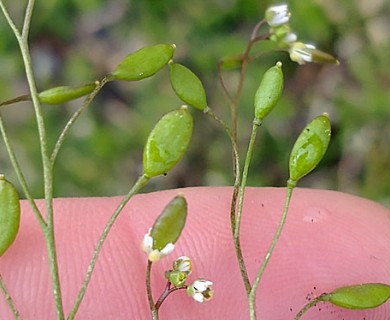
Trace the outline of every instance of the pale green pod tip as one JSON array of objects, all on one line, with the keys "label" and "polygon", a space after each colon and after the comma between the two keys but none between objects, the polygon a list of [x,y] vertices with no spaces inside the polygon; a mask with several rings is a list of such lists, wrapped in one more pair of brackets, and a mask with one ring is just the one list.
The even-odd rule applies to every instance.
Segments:
[{"label": "pale green pod tip", "polygon": [[292,149],[289,162],[290,180],[295,182],[297,181],[310,172],[316,167],[323,157],[327,149],[330,140],[331,132],[331,127],[328,114],[325,113],[313,119],[303,130],[297,139]]},{"label": "pale green pod tip", "polygon": [[356,285],[343,287],[339,288],[324,296],[323,301],[328,301],[337,306],[349,309],[368,309],[377,307],[385,303],[390,297],[390,286],[386,284],[378,283],[365,283],[367,284]]},{"label": "pale green pod tip", "polygon": [[187,202],[183,194],[179,194],[169,202],[156,220],[153,226],[150,234],[154,241],[153,245],[153,249],[162,250],[166,245],[170,243],[175,244],[179,237],[185,225],[186,220],[187,216]]},{"label": "pale green pod tip", "polygon": [[268,69],[265,73],[255,94],[254,104],[255,108],[255,118],[262,121],[273,109],[276,105],[279,100],[283,90],[283,86],[284,78],[282,70],[282,64],[279,60],[274,66]]},{"label": "pale green pod tip", "polygon": [[193,120],[187,106],[182,106],[181,108],[170,112],[164,115],[155,126],[149,135],[144,148],[143,159],[144,174],[149,178],[167,173],[182,159],[187,149],[192,136]]},{"label": "pale green pod tip", "polygon": [[170,77],[171,85],[176,94],[183,102],[200,110],[204,110],[207,106],[206,95],[205,90],[201,81],[191,70],[183,65],[176,63],[171,60],[169,63],[170,71]]},{"label": "pale green pod tip", "polygon": [[114,79],[118,80],[135,81],[144,79],[153,75],[163,68],[172,58],[176,47],[174,44],[160,44],[142,48],[128,55],[116,68],[111,74]]},{"label": "pale green pod tip", "polygon": [[10,182],[5,179],[4,175],[0,175],[0,257],[4,254],[14,241],[18,232],[19,228],[20,220],[20,208],[19,197],[17,192],[15,188]]}]

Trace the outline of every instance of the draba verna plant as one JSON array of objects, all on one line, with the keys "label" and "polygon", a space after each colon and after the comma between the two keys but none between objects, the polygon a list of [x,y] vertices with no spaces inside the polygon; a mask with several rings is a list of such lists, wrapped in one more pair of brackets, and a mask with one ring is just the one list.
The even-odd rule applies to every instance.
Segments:
[{"label": "draba verna plant", "polygon": [[[88,287],[106,240],[116,221],[129,201],[154,177],[165,175],[179,163],[191,145],[191,139],[194,128],[192,114],[199,111],[209,118],[225,132],[232,145],[233,182],[230,211],[225,213],[230,221],[232,241],[248,304],[248,317],[253,320],[262,318],[262,310],[256,306],[256,295],[264,274],[283,231],[294,189],[299,181],[317,167],[326,152],[331,136],[331,121],[325,111],[312,119],[302,130],[291,150],[288,167],[287,192],[279,223],[264,257],[259,263],[254,278],[248,274],[247,258],[242,249],[241,223],[249,169],[254,152],[257,131],[270,113],[275,109],[283,92],[284,76],[282,63],[278,60],[264,73],[253,98],[253,112],[252,129],[242,167],[237,128],[237,112],[246,71],[251,62],[276,51],[286,52],[291,60],[301,65],[307,63],[340,64],[335,57],[318,49],[313,45],[300,41],[290,24],[291,14],[287,3],[268,7],[263,19],[255,25],[246,47],[240,55],[228,55],[220,60],[218,67],[220,85],[227,99],[231,114],[231,125],[226,124],[213,110],[207,99],[205,88],[196,74],[187,67],[177,61],[175,55],[176,45],[165,43],[147,46],[131,53],[117,64],[116,68],[102,78],[76,87],[66,85],[38,91],[29,48],[29,35],[35,0],[27,0],[22,27],[18,27],[4,0],[0,0],[0,5],[4,18],[18,42],[30,93],[13,98],[2,99],[1,106],[11,108],[20,101],[30,101],[35,112],[43,172],[45,207],[41,209],[34,198],[6,128],[6,122],[0,113],[0,129],[4,144],[17,178],[17,182],[40,227],[46,244],[52,292],[57,319],[75,319]],[[184,104],[163,115],[150,132],[143,149],[143,167],[138,179],[130,188],[110,217],[101,234],[92,253],[82,284],[70,307],[64,308],[63,291],[57,253],[56,232],[54,221],[55,211],[53,204],[53,184],[55,163],[69,131],[98,94],[109,82],[120,81],[132,82],[155,76],[163,68],[169,70],[171,89]],[[186,298],[175,293],[182,290],[191,298],[200,303],[206,303],[222,293],[215,290],[217,284],[205,274],[200,278],[191,278],[191,273],[198,262],[185,255],[173,259],[172,267],[160,276],[165,279],[166,285],[156,300],[152,283],[152,267],[162,259],[170,258],[186,224],[188,210],[185,195],[179,192],[165,207],[145,233],[139,250],[145,253],[145,275],[146,297],[151,312],[143,315],[143,319],[159,319],[159,310],[167,298],[180,300]],[[323,293],[312,299],[292,318],[301,319],[310,308],[321,302],[330,303],[341,308],[354,309],[375,308],[385,303],[390,297],[390,285],[383,283],[359,283],[351,286],[335,287],[332,292]],[[18,233],[21,216],[21,208],[18,193],[13,183],[1,174],[0,179],[0,256],[4,255],[13,243]],[[52,148],[49,143],[45,123],[45,105],[60,105],[80,98],[84,99],[80,106],[67,121]],[[14,319],[23,319],[21,302],[7,290],[7,282],[2,278],[0,269],[0,288]],[[229,69],[240,69],[236,92],[231,93],[225,82],[224,72]],[[273,44],[268,51],[252,53],[253,46],[264,41]],[[130,314],[122,319],[134,319]]]}]

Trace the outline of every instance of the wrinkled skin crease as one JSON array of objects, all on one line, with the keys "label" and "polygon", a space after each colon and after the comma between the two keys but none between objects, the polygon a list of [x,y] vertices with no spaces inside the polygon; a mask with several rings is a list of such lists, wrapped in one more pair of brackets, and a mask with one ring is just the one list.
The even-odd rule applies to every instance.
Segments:
[{"label": "wrinkled skin crease", "polygon": [[[193,259],[193,271],[190,282],[200,277],[213,281],[215,293],[211,301],[201,305],[188,297],[184,290],[178,290],[166,299],[160,310],[160,319],[248,319],[247,304],[244,290],[232,245],[229,211],[232,188],[201,187],[166,191],[140,195],[133,198],[125,208],[112,230],[104,246],[89,287],[76,319],[150,319],[145,284],[146,257],[139,247],[143,237],[165,205],[180,191],[184,194],[188,202],[188,217],[186,226],[172,254],[153,266],[152,275],[152,286],[155,302],[165,287],[164,270],[169,269],[173,260],[183,254]],[[329,191],[298,189],[294,192],[285,228],[260,285],[257,297],[258,319],[291,319],[310,299],[324,292],[328,292],[339,286],[370,282],[390,283],[390,211],[373,202],[345,194]],[[120,197],[105,198],[56,199],[54,203],[58,253],[65,312],[69,312],[79,289],[95,244],[106,222],[119,202]],[[43,237],[28,205],[23,201],[21,228],[15,243],[0,259],[0,271],[23,319],[55,320],[55,314]],[[242,227],[242,243],[249,274],[252,279],[266,251],[280,218],[286,190],[275,188],[248,188],[245,197]],[[374,310],[343,310],[321,302],[304,316],[304,320],[359,319],[386,319],[390,317],[390,302]],[[0,319],[13,319],[2,297],[0,297]],[[39,206],[43,209],[43,202],[39,200]]]}]

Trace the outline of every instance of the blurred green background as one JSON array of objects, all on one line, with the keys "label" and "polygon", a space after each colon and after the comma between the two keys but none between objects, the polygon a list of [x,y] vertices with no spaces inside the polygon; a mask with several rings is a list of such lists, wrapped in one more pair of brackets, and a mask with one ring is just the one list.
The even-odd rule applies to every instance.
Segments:
[{"label": "blurred green background", "polygon": [[[282,53],[271,54],[250,64],[239,109],[239,141],[241,152],[245,152],[252,121],[253,97],[263,72],[278,60],[283,62],[286,78],[285,93],[277,108],[266,120],[258,137],[250,171],[249,186],[285,186],[289,151],[295,138],[310,119],[323,112],[329,112],[332,121],[333,137],[327,154],[317,170],[301,181],[300,186],[340,190],[370,198],[390,206],[390,2],[383,0],[292,0],[287,2],[292,13],[291,24],[302,41],[316,44],[318,48],[336,55],[341,62],[340,66],[312,65],[299,66]],[[276,2],[255,0],[200,0],[196,1],[150,0],[131,1],[127,0],[55,0],[47,1],[37,0],[32,23],[30,42],[35,73],[39,91],[58,85],[76,85],[101,78],[110,71],[129,53],[143,46],[166,42],[176,44],[175,60],[191,68],[202,80],[206,88],[209,104],[222,118],[229,122],[229,106],[222,93],[217,76],[217,63],[222,56],[242,53],[254,26],[263,17],[265,9]],[[142,147],[150,130],[162,114],[182,105],[170,88],[167,68],[154,77],[135,83],[109,83],[71,131],[59,156],[55,170],[55,196],[106,196],[124,194],[142,171]],[[232,185],[229,141],[219,127],[199,112],[194,112],[195,130],[190,149],[184,160],[168,175],[154,179],[145,191],[167,188],[207,185]],[[31,104],[22,103],[2,110],[14,146],[35,196],[43,197],[39,147]],[[0,21],[0,101],[24,94],[28,91],[16,42],[2,15]],[[43,106],[51,147],[70,114],[80,105],[82,99],[63,106]],[[2,141],[0,147],[0,169],[11,181],[16,181]],[[8,0],[7,5],[17,24],[21,24],[24,7],[21,2]],[[223,74],[229,87],[234,88],[238,71],[228,71]]]}]

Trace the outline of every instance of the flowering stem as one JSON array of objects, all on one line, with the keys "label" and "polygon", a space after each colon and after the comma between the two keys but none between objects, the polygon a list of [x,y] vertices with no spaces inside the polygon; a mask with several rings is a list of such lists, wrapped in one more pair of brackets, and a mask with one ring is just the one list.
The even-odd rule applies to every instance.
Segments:
[{"label": "flowering stem", "polygon": [[296,181],[288,180],[287,185],[287,192],[284,209],[282,215],[282,216],[277,229],[275,233],[269,248],[256,275],[255,279],[253,283],[251,291],[249,295],[249,299],[248,300],[249,304],[250,320],[256,320],[256,294],[258,286],[264,272],[274,250],[280,236],[285,223],[292,194],[294,188],[296,184]]},{"label": "flowering stem", "polygon": [[21,318],[19,313],[8,291],[6,287],[3,279],[0,273],[0,289],[2,292],[4,296],[6,301],[12,312],[15,320],[20,320]]},{"label": "flowering stem", "polygon": [[183,289],[187,289],[187,287],[189,286],[185,285],[182,287],[171,287],[171,283],[168,281],[166,286],[163,292],[160,297],[155,304],[155,308],[158,310],[161,306],[164,301],[172,292]]},{"label": "flowering stem", "polygon": [[159,318],[158,314],[158,310],[154,303],[152,293],[150,279],[151,281],[151,275],[152,261],[148,260],[148,262],[146,272],[146,282],[147,294],[149,305],[151,311],[152,319],[154,320],[158,320]]},{"label": "flowering stem", "polygon": [[257,132],[257,130],[261,123],[258,119],[254,119],[253,123],[252,130],[247,152],[243,171],[241,184],[239,189],[238,204],[237,213],[235,221],[235,226],[233,238],[236,250],[236,254],[238,261],[241,273],[244,283],[245,287],[248,297],[252,289],[251,286],[242,253],[241,249],[240,240],[240,230],[242,213],[244,196],[247,179],[248,172],[252,154],[253,152],[253,148]]},{"label": "flowering stem", "polygon": [[250,51],[255,43],[268,37],[268,35],[264,36],[256,36],[259,29],[265,22],[265,20],[261,20],[261,21],[257,23],[252,32],[250,39],[244,52],[241,59],[242,63],[241,64],[240,75],[236,91],[234,98],[231,97],[224,82],[221,69],[222,65],[221,62],[218,66],[218,70],[219,78],[222,89],[230,104],[231,116],[231,129],[234,140],[237,140],[237,110],[241,95],[244,83],[245,75],[248,63],[251,61],[250,56]]}]

